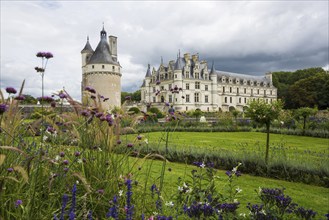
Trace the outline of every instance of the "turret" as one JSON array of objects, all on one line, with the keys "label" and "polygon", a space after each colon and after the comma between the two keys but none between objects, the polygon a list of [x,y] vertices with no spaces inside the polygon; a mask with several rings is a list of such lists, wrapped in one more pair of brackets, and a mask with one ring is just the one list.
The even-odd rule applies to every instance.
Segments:
[{"label": "turret", "polygon": [[84,67],[88,62],[91,56],[94,52],[89,42],[89,36],[87,36],[87,41],[85,46],[82,50],[81,52],[82,58],[82,67]]}]

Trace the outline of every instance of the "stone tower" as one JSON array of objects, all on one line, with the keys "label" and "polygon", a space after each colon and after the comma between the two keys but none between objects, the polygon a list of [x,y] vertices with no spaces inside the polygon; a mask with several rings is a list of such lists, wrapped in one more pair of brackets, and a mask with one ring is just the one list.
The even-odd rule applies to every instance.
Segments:
[{"label": "stone tower", "polygon": [[[82,103],[85,105],[89,105],[94,99],[101,104],[103,110],[107,110],[112,109],[116,106],[119,107],[121,106],[121,67],[118,61],[117,50],[117,37],[113,36],[109,36],[108,42],[107,39],[107,34],[103,27],[102,31],[100,33],[100,40],[94,52],[89,42],[89,37],[87,38],[87,42],[85,46],[81,52],[82,60],[82,80],[81,87],[82,97]],[[92,93],[85,89],[88,87],[93,88],[97,93]]]}]

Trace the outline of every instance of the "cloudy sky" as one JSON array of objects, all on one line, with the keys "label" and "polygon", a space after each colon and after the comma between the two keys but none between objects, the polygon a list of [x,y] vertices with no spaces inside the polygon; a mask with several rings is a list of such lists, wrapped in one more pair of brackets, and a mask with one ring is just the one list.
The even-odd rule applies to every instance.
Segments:
[{"label": "cloudy sky", "polygon": [[328,14],[329,6],[327,1],[189,1],[137,1],[9,1],[1,0],[1,36],[0,40],[1,60],[0,85],[2,89],[8,86],[19,87],[22,81],[26,80],[24,93],[37,97],[41,95],[41,77],[35,72],[34,67],[41,66],[41,60],[34,55],[39,51],[51,51],[55,57],[49,60],[45,75],[45,94],[49,95],[53,92],[65,88],[75,99],[80,99],[81,65],[81,52],[89,34],[91,46],[95,49],[99,41],[103,22],[108,35],[118,36],[118,58],[122,67],[122,91],[136,91],[141,84],[149,62],[153,66],[158,67],[162,56],[165,64],[175,59],[179,50],[183,53],[199,54],[200,59],[206,59],[210,65],[213,60],[217,70],[256,75],[261,75],[269,71],[288,71],[318,66],[328,68],[329,33]]}]

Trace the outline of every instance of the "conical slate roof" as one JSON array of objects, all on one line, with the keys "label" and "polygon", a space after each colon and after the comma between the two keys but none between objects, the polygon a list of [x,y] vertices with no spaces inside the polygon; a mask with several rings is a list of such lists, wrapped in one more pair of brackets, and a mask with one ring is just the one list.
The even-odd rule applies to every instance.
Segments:
[{"label": "conical slate roof", "polygon": [[216,74],[216,71],[214,67],[214,62],[212,62],[212,67],[210,73],[210,75]]},{"label": "conical slate roof", "polygon": [[148,64],[148,67],[145,77],[151,77],[150,64]]},{"label": "conical slate roof", "polygon": [[107,41],[107,36],[106,32],[103,26],[103,30],[101,32],[101,38],[99,43],[97,46],[95,51],[91,57],[88,63],[89,64],[118,64],[117,62],[113,61],[110,51],[109,45]]},{"label": "conical slate roof", "polygon": [[85,46],[82,50],[81,53],[89,53],[87,52],[92,53],[94,52],[94,51],[91,46],[89,42],[89,37],[87,37],[87,41]]}]

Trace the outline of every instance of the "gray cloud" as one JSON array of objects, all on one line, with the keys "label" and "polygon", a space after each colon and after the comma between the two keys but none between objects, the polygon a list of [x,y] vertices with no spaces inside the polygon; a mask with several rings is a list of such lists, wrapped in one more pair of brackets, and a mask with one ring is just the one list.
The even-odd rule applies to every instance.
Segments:
[{"label": "gray cloud", "polygon": [[267,2],[257,1],[223,1],[159,2],[75,1],[1,1],[1,61],[0,84],[1,88],[8,86],[19,87],[22,80],[26,79],[25,92],[39,97],[41,93],[41,77],[34,71],[34,67],[41,65],[40,60],[34,55],[39,51],[52,51],[55,57],[49,61],[45,77],[45,87],[48,94],[65,87],[73,97],[80,99],[81,63],[80,52],[84,45],[88,34],[93,48],[97,46],[103,21],[109,35],[114,35],[118,37],[119,60],[122,67],[122,88],[126,91],[134,91],[141,85],[148,63],[157,67],[162,55],[165,63],[176,58],[179,48],[182,53],[199,53],[201,59],[215,62],[216,69],[228,71],[259,75],[269,71],[292,70],[316,66],[328,67],[328,1],[292,1],[288,2],[278,1]]}]

